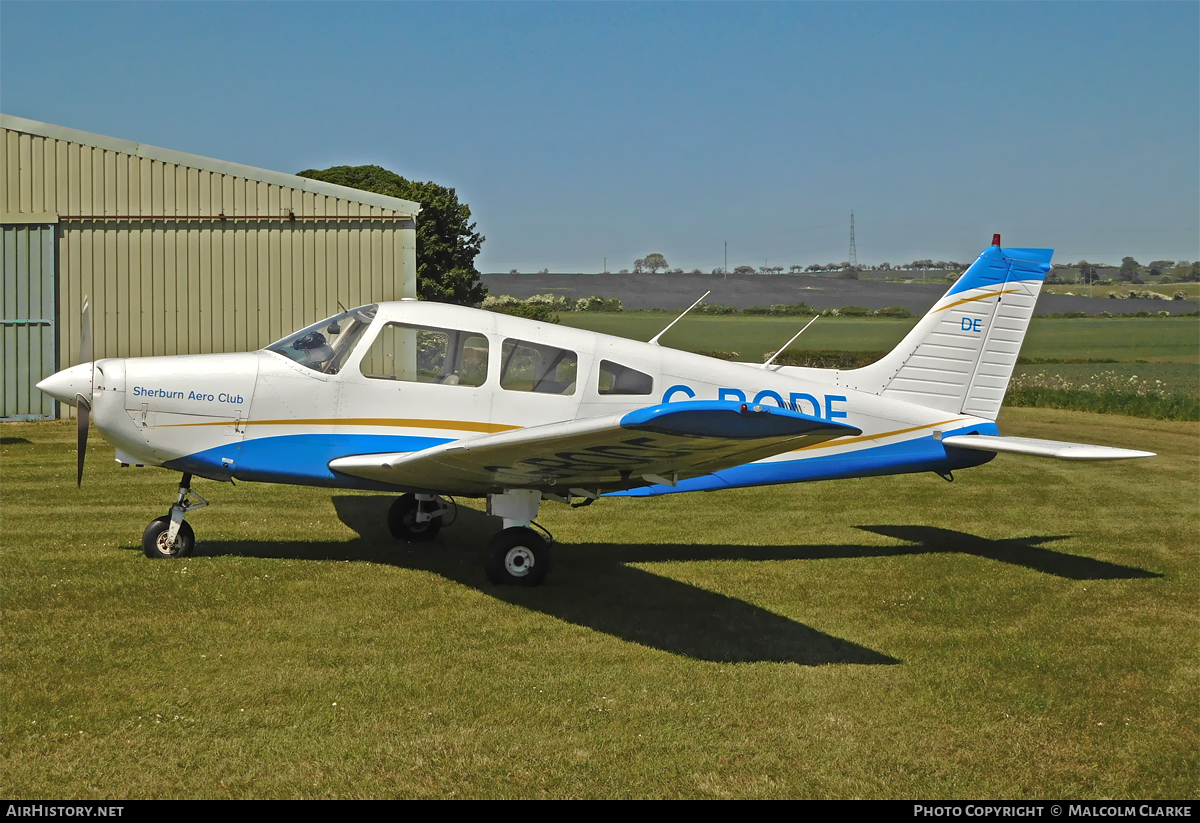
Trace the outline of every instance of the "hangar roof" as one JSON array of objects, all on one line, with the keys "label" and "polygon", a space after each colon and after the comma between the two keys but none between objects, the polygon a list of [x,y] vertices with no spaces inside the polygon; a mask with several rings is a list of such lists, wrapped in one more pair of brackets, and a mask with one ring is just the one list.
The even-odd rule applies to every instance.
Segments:
[{"label": "hangar roof", "polygon": [[414,217],[422,209],[419,203],[279,172],[187,153],[64,127],[0,113],[0,128],[94,147],[159,161],[301,190],[399,212]]}]

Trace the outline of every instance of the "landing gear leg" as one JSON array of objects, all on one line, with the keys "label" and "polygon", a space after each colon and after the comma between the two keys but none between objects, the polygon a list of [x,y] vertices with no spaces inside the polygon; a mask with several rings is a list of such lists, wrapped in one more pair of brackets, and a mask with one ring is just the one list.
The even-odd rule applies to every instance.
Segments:
[{"label": "landing gear leg", "polygon": [[148,525],[143,535],[143,551],[148,558],[186,557],[192,554],[195,543],[193,528],[183,519],[187,513],[208,506],[208,501],[190,488],[192,474],[184,473],[179,487],[177,499],[167,516],[157,518]]},{"label": "landing gear leg", "polygon": [[533,490],[507,490],[503,495],[489,495],[488,504],[489,513],[503,518],[505,528],[489,542],[485,557],[485,571],[489,580],[496,585],[538,586],[543,582],[550,567],[550,541],[529,527],[540,506],[540,492]]}]

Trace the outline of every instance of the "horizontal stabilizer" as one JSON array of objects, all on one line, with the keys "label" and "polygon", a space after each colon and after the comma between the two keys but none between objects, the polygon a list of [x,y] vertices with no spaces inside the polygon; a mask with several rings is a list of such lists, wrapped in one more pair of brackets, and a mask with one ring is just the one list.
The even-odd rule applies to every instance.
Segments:
[{"label": "horizontal stabilizer", "polygon": [[1151,452],[1092,445],[1021,437],[978,435],[957,435],[941,439],[944,445],[964,449],[1002,453],[1011,453],[1078,461],[1093,461],[1141,458],[1156,456]]},{"label": "horizontal stabilizer", "polygon": [[577,487],[614,490],[703,475],[767,456],[862,432],[857,428],[770,405],[751,405],[729,401],[684,401],[657,405],[630,412],[537,426],[458,440],[415,452],[347,456],[330,461],[329,467],[336,472],[414,489],[434,489],[453,494],[483,494],[500,487],[549,489]]}]

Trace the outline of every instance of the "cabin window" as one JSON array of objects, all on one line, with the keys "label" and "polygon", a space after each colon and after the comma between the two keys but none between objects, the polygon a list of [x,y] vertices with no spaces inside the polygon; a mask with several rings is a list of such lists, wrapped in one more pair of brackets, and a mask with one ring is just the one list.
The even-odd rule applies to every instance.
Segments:
[{"label": "cabin window", "polygon": [[477,387],[486,382],[489,350],[487,338],[482,333],[390,323],[384,326],[361,361],[359,369],[366,378]]},{"label": "cabin window", "polygon": [[502,346],[501,374],[500,381],[501,387],[506,390],[571,395],[575,393],[578,362],[577,353],[548,345],[513,339],[506,339]]},{"label": "cabin window", "polygon": [[653,393],[653,378],[649,375],[628,367],[606,360],[601,360],[598,381],[598,394],[603,395],[649,395]]},{"label": "cabin window", "polygon": [[337,374],[346,359],[376,315],[377,305],[369,305],[354,309],[324,320],[291,334],[266,348],[313,370],[328,374]]}]

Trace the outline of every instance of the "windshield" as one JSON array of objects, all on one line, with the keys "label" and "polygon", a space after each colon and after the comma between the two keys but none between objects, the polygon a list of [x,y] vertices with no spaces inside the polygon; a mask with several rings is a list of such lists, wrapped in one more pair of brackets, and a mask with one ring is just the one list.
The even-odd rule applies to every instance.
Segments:
[{"label": "windshield", "polygon": [[377,305],[369,305],[347,311],[288,335],[266,348],[307,367],[326,374],[336,374],[355,345],[376,315]]}]

